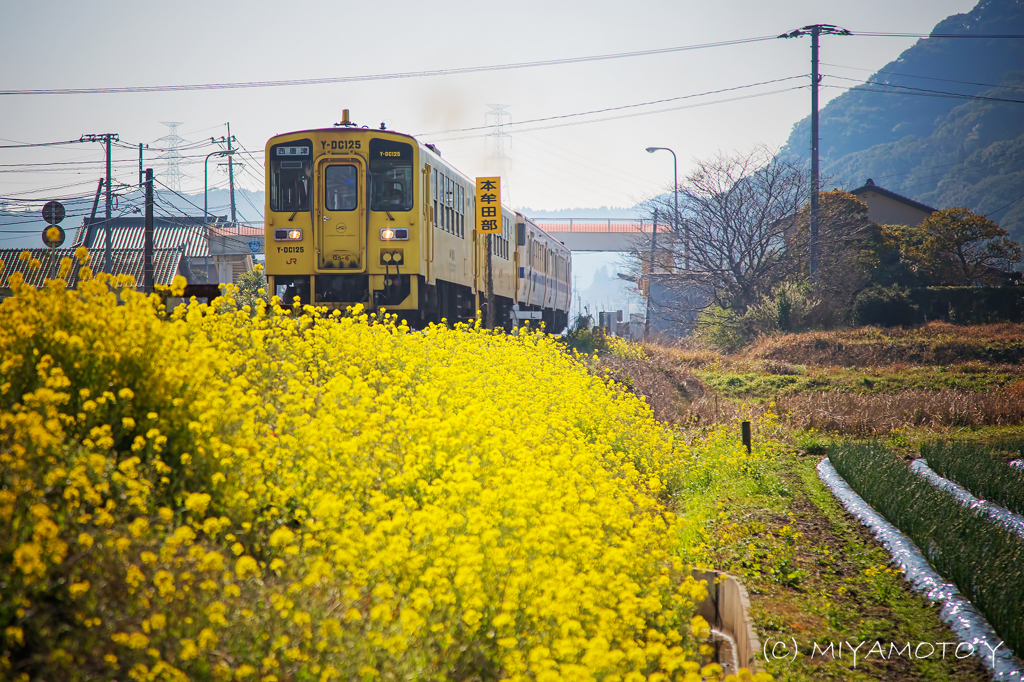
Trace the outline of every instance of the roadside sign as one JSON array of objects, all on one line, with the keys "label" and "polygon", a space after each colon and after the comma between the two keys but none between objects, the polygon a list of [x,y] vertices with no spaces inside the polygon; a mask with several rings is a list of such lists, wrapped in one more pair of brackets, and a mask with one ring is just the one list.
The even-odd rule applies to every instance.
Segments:
[{"label": "roadside sign", "polygon": [[253,240],[248,242],[248,246],[253,254],[257,254],[261,251],[262,247],[262,242],[258,240]]},{"label": "roadside sign", "polygon": [[483,234],[501,234],[502,228],[500,196],[500,177],[477,177],[476,182],[476,209],[475,213],[477,232]]},{"label": "roadside sign", "polygon": [[66,236],[65,231],[57,225],[50,224],[43,232],[42,237],[43,243],[50,248],[58,248],[64,243]]},{"label": "roadside sign", "polygon": [[66,213],[64,206],[59,201],[49,201],[43,206],[42,213],[44,219],[48,224],[53,225],[59,224],[65,217]]}]

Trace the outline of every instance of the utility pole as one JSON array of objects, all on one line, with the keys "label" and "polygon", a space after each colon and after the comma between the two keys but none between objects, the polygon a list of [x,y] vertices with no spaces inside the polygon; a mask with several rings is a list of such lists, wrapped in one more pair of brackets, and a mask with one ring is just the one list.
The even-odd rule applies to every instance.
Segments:
[{"label": "utility pole", "polygon": [[104,183],[104,179],[102,177],[98,182],[98,186],[96,192],[90,216],[89,225],[89,231],[86,237],[86,243],[91,245],[92,241],[91,238],[100,197]]},{"label": "utility pole", "polygon": [[111,273],[112,261],[112,228],[111,224],[112,214],[112,198],[111,187],[112,183],[111,158],[112,141],[119,141],[119,134],[105,133],[107,134],[90,134],[81,136],[80,141],[95,142],[101,142],[105,143],[106,163],[106,178],[105,235],[105,262],[104,269],[107,273]]},{"label": "utility pole", "polygon": [[[233,155],[229,154],[228,157],[230,208],[230,213],[232,224],[236,223],[236,212],[235,195],[233,169]],[[232,150],[232,143],[233,139],[230,130],[230,123],[227,123],[227,148],[230,153]]]},{"label": "utility pole", "polygon": [[651,319],[651,286],[655,260],[656,238],[659,214],[656,208],[653,215],[652,236],[647,281],[647,290],[644,333],[644,341],[649,340]]},{"label": "utility pole", "polygon": [[819,226],[819,147],[818,120],[818,86],[820,79],[818,68],[819,56],[819,38],[821,34],[847,36],[852,35],[850,31],[828,24],[816,24],[806,26],[779,36],[779,38],[794,38],[806,35],[811,35],[812,88],[811,103],[811,145],[810,232],[809,247],[810,273],[813,285],[818,286]]},{"label": "utility pole", "polygon": [[153,169],[145,169],[145,202],[144,243],[143,247],[144,253],[143,284],[144,293],[151,294],[154,290],[154,267],[153,258],[154,246],[153,242],[154,218],[153,173]]},{"label": "utility pole", "polygon": [[139,151],[139,182],[140,186],[144,183],[143,162],[143,143],[139,143],[138,147]]}]

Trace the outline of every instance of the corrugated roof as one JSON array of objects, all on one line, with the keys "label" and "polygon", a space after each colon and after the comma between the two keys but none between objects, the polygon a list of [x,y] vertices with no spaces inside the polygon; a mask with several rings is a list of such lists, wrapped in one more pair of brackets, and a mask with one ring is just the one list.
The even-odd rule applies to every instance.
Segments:
[{"label": "corrugated roof", "polygon": [[[154,249],[177,249],[185,244],[185,255],[190,258],[201,258],[211,256],[206,235],[206,225],[202,217],[187,216],[178,218],[154,218]],[[114,218],[110,219],[112,249],[142,249],[144,239],[145,221],[142,216]],[[105,218],[90,219],[86,218],[76,232],[73,246],[86,245],[96,256],[106,248],[105,235],[107,222]]]},{"label": "corrugated roof", "polygon": [[[73,258],[71,276],[77,279],[77,271],[80,266],[79,262],[74,257],[74,248],[60,248],[54,249],[44,248],[16,249],[0,249],[0,260],[4,264],[0,272],[0,288],[9,288],[9,278],[16,272],[20,272],[25,282],[34,287],[39,288],[43,286],[46,279],[55,278],[59,269],[61,260],[66,257]],[[38,259],[42,266],[38,268],[29,268],[29,261],[21,261],[20,256],[25,251],[29,252],[31,259]]]},{"label": "corrugated roof", "polygon": [[[52,256],[49,248],[28,249],[32,259],[38,259],[43,264],[41,268],[30,269],[27,262],[21,260],[20,255],[25,249],[0,249],[0,259],[5,264],[0,276],[0,288],[9,287],[9,278],[16,272],[21,272],[25,282],[37,288],[44,286],[45,280],[56,276],[62,258],[71,257],[73,263],[68,282],[70,288],[77,288],[80,264],[74,257],[74,248],[53,249]],[[183,258],[181,249],[154,249],[154,284],[169,286],[177,274],[183,274]],[[144,255],[142,249],[112,249],[112,275],[127,274],[135,277],[136,287],[141,287],[144,267]],[[98,271],[103,267],[103,254],[92,253],[91,267]]]}]

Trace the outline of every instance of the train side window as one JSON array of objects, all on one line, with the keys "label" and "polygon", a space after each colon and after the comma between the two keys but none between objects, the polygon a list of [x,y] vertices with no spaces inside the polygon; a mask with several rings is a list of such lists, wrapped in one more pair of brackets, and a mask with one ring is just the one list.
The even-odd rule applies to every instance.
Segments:
[{"label": "train side window", "polygon": [[444,199],[446,184],[447,180],[443,172],[439,172],[438,179],[438,223],[442,231],[447,231],[445,208],[444,207]]},{"label": "train side window", "polygon": [[270,210],[275,211],[309,211],[312,185],[312,142],[308,140],[298,140],[291,142],[277,144],[270,148]]},{"label": "train side window", "polygon": [[449,230],[452,234],[456,234],[457,231],[454,224],[452,206],[453,180],[447,177],[446,184],[445,203],[449,228]]},{"label": "train side window", "polygon": [[431,173],[431,188],[433,204],[433,221],[436,228],[439,218],[438,213],[438,173],[436,168],[432,168]]},{"label": "train side window", "polygon": [[382,139],[370,139],[369,166],[371,203],[370,209],[376,211],[407,211],[413,209],[413,146],[406,143]]},{"label": "train side window", "polygon": [[455,206],[458,217],[459,231],[460,237],[464,237],[464,214],[462,208],[463,187],[460,183],[456,187]]},{"label": "train side window", "polygon": [[350,165],[332,165],[327,167],[324,180],[325,202],[326,209],[330,211],[350,211],[356,209],[358,204],[357,167]]}]

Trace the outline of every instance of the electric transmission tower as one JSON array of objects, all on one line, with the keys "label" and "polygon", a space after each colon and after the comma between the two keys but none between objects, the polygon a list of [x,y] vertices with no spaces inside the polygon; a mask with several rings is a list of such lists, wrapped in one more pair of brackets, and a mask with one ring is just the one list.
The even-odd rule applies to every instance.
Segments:
[{"label": "electric transmission tower", "polygon": [[184,122],[160,122],[169,128],[169,133],[155,142],[164,142],[167,149],[158,159],[166,161],[166,169],[163,176],[166,180],[165,184],[171,189],[181,191],[181,182],[183,175],[180,166],[183,158],[178,149],[185,140],[177,134],[177,128]]},{"label": "electric transmission tower", "polygon": [[485,116],[485,125],[491,126],[492,130],[486,135],[490,140],[490,155],[494,162],[500,176],[506,178],[502,183],[502,190],[505,195],[504,200],[509,203],[509,196],[508,168],[511,160],[506,153],[506,149],[510,142],[511,136],[505,129],[505,125],[511,123],[511,115],[507,110],[509,105],[501,104],[489,104],[490,109]]}]

